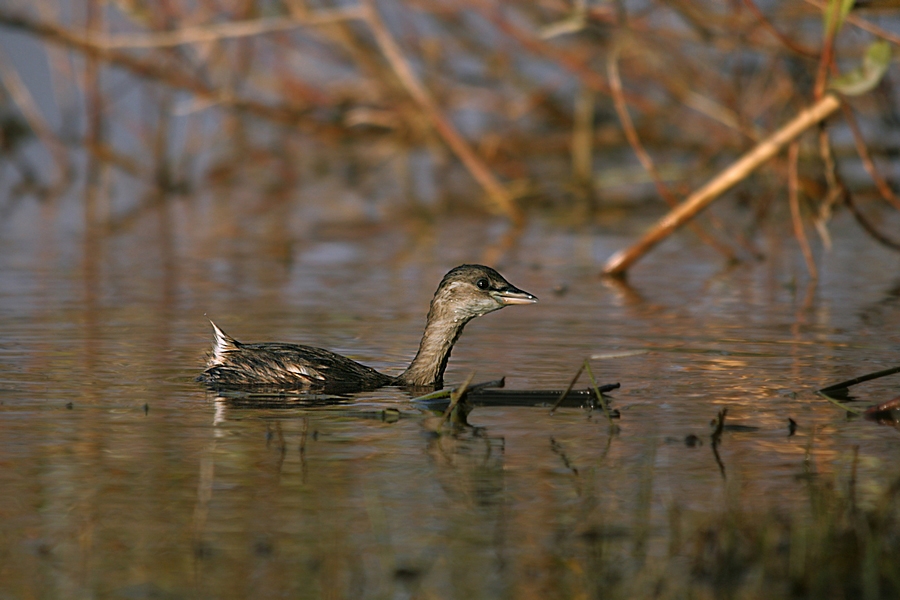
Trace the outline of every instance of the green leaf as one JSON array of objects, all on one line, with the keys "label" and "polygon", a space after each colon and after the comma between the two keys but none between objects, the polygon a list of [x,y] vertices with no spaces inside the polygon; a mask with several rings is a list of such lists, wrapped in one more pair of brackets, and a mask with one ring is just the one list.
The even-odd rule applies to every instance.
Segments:
[{"label": "green leaf", "polygon": [[855,0],[830,0],[829,5],[824,14],[824,29],[826,37],[832,31],[836,32],[840,30],[847,15],[852,10]]},{"label": "green leaf", "polygon": [[886,40],[877,40],[869,46],[860,66],[855,69],[836,78],[830,82],[830,88],[844,95],[853,96],[864,94],[873,89],[881,80],[890,65],[891,55],[891,46]]}]

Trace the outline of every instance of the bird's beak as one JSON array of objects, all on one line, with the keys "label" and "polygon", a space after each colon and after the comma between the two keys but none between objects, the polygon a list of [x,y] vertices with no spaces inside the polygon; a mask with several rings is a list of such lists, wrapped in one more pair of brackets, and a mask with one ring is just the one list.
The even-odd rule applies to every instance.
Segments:
[{"label": "bird's beak", "polygon": [[496,292],[496,297],[503,305],[524,304],[530,304],[538,301],[537,297],[520,289],[510,286],[511,287]]}]

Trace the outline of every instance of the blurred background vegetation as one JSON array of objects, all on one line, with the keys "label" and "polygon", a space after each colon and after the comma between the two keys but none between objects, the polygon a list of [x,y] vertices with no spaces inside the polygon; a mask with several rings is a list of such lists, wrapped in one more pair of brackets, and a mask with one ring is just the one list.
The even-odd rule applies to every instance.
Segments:
[{"label": "blurred background vegetation", "polygon": [[[896,61],[889,51],[899,43],[897,2],[731,0],[726,2],[543,0],[537,2],[397,0],[346,2],[293,0],[107,1],[12,0],[0,7],[0,211],[8,216],[25,199],[49,203],[74,195],[89,225],[117,227],[159,203],[210,195],[229,199],[228,212],[238,221],[264,215],[304,222],[382,222],[410,215],[428,220],[449,210],[496,214],[516,224],[537,210],[549,210],[565,223],[602,223],[630,208],[650,215],[679,200],[817,100],[838,80],[852,96],[817,135],[807,134],[794,152],[784,152],[741,182],[730,197],[748,216],[739,226],[711,216],[697,233],[729,258],[758,254],[752,244],[754,228],[781,205],[791,187],[795,221],[813,222],[827,245],[827,219],[846,201],[876,199],[876,210],[900,208],[896,194],[900,122]],[[888,244],[892,238],[856,207],[853,211],[875,237]],[[882,51],[874,67],[866,62],[878,40]]]},{"label": "blurred background vegetation", "polygon": [[[205,310],[254,323],[244,328],[281,335],[288,321],[292,340],[319,329],[314,340],[383,353],[383,365],[405,355],[417,331],[400,330],[412,310],[418,328],[436,267],[392,278],[376,269],[391,257],[429,251],[413,244],[402,250],[391,227],[431,238],[441,261],[480,253],[496,232],[516,232],[524,222],[631,236],[799,115],[840,89],[843,103],[755,171],[744,173],[722,203],[705,212],[693,230],[726,258],[759,257],[761,248],[796,248],[757,239],[766,223],[797,237],[814,274],[809,246],[830,244],[829,220],[838,211],[851,211],[873,243],[896,244],[900,137],[898,0],[5,0],[0,4],[0,234],[8,264],[3,287],[7,407],[17,402],[14,391],[40,407],[38,424],[13,412],[5,474],[18,487],[5,526],[30,534],[43,517],[53,525],[47,538],[71,541],[71,572],[87,574],[105,556],[114,566],[137,555],[178,562],[186,582],[210,553],[186,540],[184,554],[158,551],[172,535],[203,533],[216,459],[228,506],[241,504],[274,529],[328,537],[304,528],[320,514],[332,515],[338,488],[326,488],[309,513],[283,485],[281,453],[268,438],[281,421],[237,417],[231,423],[260,433],[234,435],[217,455],[191,381],[207,343]],[[691,271],[658,267],[658,278],[642,289],[604,293],[587,285],[567,296],[573,303],[557,302],[555,311],[582,310],[577,319],[547,318],[529,334],[530,354],[512,354],[541,381],[569,378],[569,357],[589,355],[602,345],[687,345],[696,365],[676,354],[616,369],[635,391],[632,434],[614,440],[621,456],[603,465],[606,451],[575,433],[543,454],[553,465],[535,468],[536,444],[476,462],[485,440],[473,429],[471,450],[433,450],[435,469],[400,470],[391,446],[379,455],[389,474],[444,473],[443,485],[512,492],[504,502],[415,507],[468,535],[495,520],[503,535],[478,551],[532,543],[538,552],[496,572],[509,588],[536,597],[897,597],[900,538],[895,443],[848,427],[845,434],[796,391],[833,372],[843,379],[895,358],[898,284],[885,291],[872,271],[895,278],[890,268],[834,269],[840,301],[793,298],[793,267],[717,283],[678,287]],[[656,399],[680,396],[694,419],[704,402],[742,406],[745,415],[774,420],[796,410],[803,418],[797,444],[776,445],[772,428],[756,441],[735,440],[726,502],[706,480],[679,473],[683,458],[656,468],[657,427],[681,413],[656,412]],[[346,447],[368,453],[373,437],[408,443],[408,456],[422,456],[423,437],[415,425],[408,439],[355,421],[340,424],[339,449],[309,470],[355,485],[354,470],[387,487],[372,461],[342,468]],[[562,242],[537,235],[517,271],[565,298],[581,267],[559,273],[524,266],[573,262],[582,238]],[[290,261],[292,240],[338,230],[345,238],[377,231],[339,262],[323,261],[299,274],[278,267]],[[37,551],[4,563],[27,597],[57,559],[35,537]],[[494,564],[462,544],[454,583],[495,581]],[[214,564],[224,588],[255,566],[239,552]],[[786,498],[745,493],[777,477],[800,489],[797,511]],[[268,584],[299,581],[296,567],[316,571],[318,562],[285,560],[284,577],[264,577]],[[363,549],[385,546],[336,544],[339,558],[362,563]],[[104,537],[93,523],[121,518],[86,561],[83,545]],[[255,244],[241,235],[275,231],[286,243]],[[690,510],[664,494],[685,479]],[[60,229],[85,243],[48,250]],[[159,539],[128,554],[119,538]],[[288,467],[306,471],[303,451],[291,451]],[[732,352],[742,335],[755,342],[746,356]],[[29,242],[42,256],[29,262],[19,246]],[[236,509],[217,513],[233,533]],[[80,409],[137,407],[125,415]],[[863,263],[854,245],[841,265]],[[508,344],[522,323],[499,329]],[[56,401],[74,425],[45,407]],[[285,512],[259,510],[266,497]]]}]

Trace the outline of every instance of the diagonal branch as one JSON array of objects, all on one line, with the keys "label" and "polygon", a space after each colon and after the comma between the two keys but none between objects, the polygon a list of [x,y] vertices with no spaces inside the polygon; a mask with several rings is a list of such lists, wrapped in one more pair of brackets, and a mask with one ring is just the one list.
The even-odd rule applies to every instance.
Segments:
[{"label": "diagonal branch", "polygon": [[225,93],[203,82],[196,77],[174,68],[169,64],[137,57],[125,52],[99,46],[90,39],[73,33],[64,27],[51,23],[33,20],[27,17],[9,14],[0,10],[0,24],[36,35],[48,42],[83,52],[86,57],[103,60],[136,76],[154,80],[170,87],[188,92],[200,98],[218,103],[235,110],[279,122],[295,123],[309,112],[309,108],[301,105],[284,103],[271,105],[262,102]]},{"label": "diagonal branch", "polygon": [[133,32],[112,35],[94,36],[91,41],[98,47],[106,50],[115,49],[162,48],[254,36],[291,30],[307,26],[326,25],[346,21],[361,20],[365,17],[363,11],[357,7],[322,9],[304,14],[296,14],[289,17],[264,18],[220,23],[202,26],[180,28],[169,31]]},{"label": "diagonal branch", "polygon": [[[652,158],[643,146],[631,120],[622,90],[622,85],[618,67],[619,46],[617,45],[608,53],[607,64],[607,76],[614,105],[627,140],[631,146],[638,159],[651,178],[659,194],[670,207],[675,207],[678,202],[663,182]],[[701,228],[699,224],[691,222],[690,226],[692,230],[701,240],[721,253],[730,261],[735,261],[736,257],[731,249],[717,240],[711,235]]]},{"label": "diagonal branch", "polygon": [[521,223],[523,215],[510,194],[495,177],[488,167],[477,155],[469,144],[442,113],[433,97],[415,74],[411,66],[404,56],[399,46],[384,24],[372,0],[364,0],[365,17],[379,47],[406,90],[431,121],[434,128],[486,192],[493,207],[516,223]]},{"label": "diagonal branch", "polygon": [[640,240],[630,248],[617,252],[607,261],[603,271],[604,275],[623,276],[630,266],[677,229],[684,225],[726,191],[744,179],[757,168],[777,154],[781,149],[810,127],[825,119],[840,108],[841,102],[837,96],[827,93],[813,105],[799,113],[795,118],[773,134],[758,144],[714,179],[696,191],[666,215]]}]

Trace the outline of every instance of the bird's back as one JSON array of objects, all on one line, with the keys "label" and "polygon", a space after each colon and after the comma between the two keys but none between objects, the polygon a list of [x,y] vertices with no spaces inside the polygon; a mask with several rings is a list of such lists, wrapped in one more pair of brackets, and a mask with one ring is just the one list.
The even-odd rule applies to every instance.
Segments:
[{"label": "bird's back", "polygon": [[246,344],[236,341],[213,324],[216,340],[206,368],[199,378],[203,382],[215,386],[268,386],[291,387],[341,387],[362,389],[382,386],[391,383],[392,378],[353,360],[324,349],[295,344],[279,343]]}]

